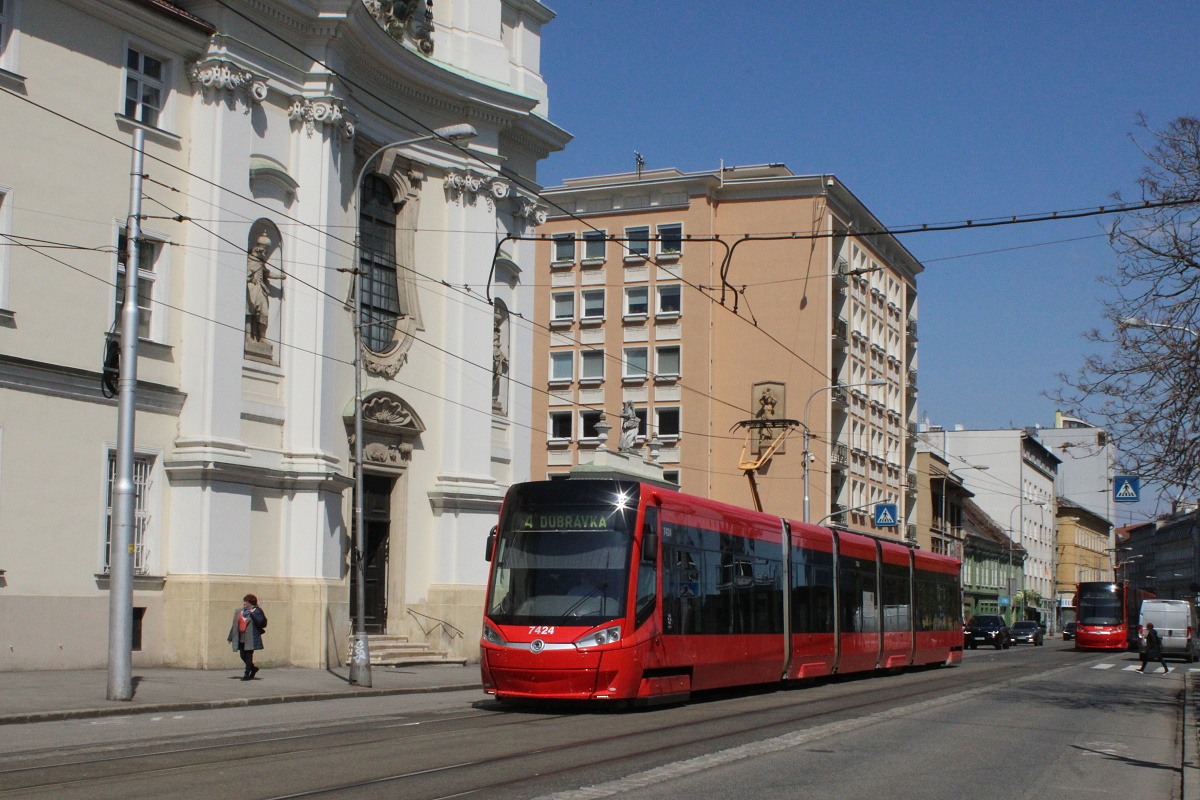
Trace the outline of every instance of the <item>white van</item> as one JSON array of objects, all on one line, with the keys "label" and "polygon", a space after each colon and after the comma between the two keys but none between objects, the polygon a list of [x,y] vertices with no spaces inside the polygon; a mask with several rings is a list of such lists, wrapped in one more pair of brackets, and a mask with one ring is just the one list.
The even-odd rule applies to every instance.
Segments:
[{"label": "white van", "polygon": [[1164,656],[1181,657],[1190,662],[1200,661],[1200,642],[1196,637],[1200,632],[1200,619],[1195,605],[1191,601],[1148,599],[1142,602],[1141,606],[1138,631],[1140,639],[1144,643],[1147,622],[1153,624],[1162,642],[1162,651]]}]

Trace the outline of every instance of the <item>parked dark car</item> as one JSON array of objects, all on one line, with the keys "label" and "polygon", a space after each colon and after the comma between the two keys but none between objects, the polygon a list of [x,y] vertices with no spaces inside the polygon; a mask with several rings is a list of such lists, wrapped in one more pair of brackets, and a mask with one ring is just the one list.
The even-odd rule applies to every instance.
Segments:
[{"label": "parked dark car", "polygon": [[1064,625],[1062,632],[1062,637],[1064,641],[1074,639],[1077,623],[1073,622],[1069,622]]},{"label": "parked dark car", "polygon": [[1009,629],[1011,640],[1013,644],[1024,642],[1037,646],[1043,645],[1044,635],[1042,628],[1036,621],[1026,620],[1022,620],[1014,623]]},{"label": "parked dark car", "polygon": [[996,649],[1006,649],[1010,647],[1011,639],[1009,629],[1002,616],[997,615],[977,615],[968,623],[964,636],[964,644],[971,649],[976,649],[980,644],[992,646]]}]

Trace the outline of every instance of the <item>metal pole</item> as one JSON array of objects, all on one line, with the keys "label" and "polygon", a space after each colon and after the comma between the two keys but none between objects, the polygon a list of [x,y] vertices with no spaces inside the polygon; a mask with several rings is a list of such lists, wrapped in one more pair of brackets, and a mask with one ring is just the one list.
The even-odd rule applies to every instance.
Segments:
[{"label": "metal pole", "polygon": [[138,284],[141,204],[144,156],[144,130],[135,128],[133,138],[129,215],[126,227],[126,253],[124,295],[121,311],[121,352],[118,383],[118,423],[116,460],[112,491],[113,517],[111,528],[109,559],[109,642],[107,699],[112,700],[132,700],[132,585],[136,489],[133,478],[134,458],[138,340],[140,317],[138,305]]},{"label": "metal pole", "polygon": [[[361,233],[358,229],[361,222],[361,212],[356,202],[355,213],[360,216],[356,225],[353,305],[354,351],[353,365],[355,382],[354,437],[355,484],[354,493],[354,523],[355,527],[354,562],[356,585],[356,609],[353,651],[351,655],[349,680],[351,684],[367,687],[372,685],[368,638],[365,623],[365,553],[363,453],[362,374],[362,284]],[[360,198],[361,176],[352,196]]]},{"label": "metal pole", "polygon": [[809,434],[807,416],[807,407],[806,405],[803,435],[802,473],[803,477],[803,521],[807,523],[810,521],[809,467]]}]

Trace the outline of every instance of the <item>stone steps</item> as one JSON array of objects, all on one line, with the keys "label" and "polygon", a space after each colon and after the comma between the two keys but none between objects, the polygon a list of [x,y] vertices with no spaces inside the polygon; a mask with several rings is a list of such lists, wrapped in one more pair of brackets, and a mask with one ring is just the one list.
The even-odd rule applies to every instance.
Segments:
[{"label": "stone steps", "polygon": [[367,637],[371,665],[383,666],[409,666],[421,664],[449,664],[466,665],[466,658],[453,658],[443,651],[436,650],[422,642],[410,642],[407,636],[376,634],[372,634]]}]

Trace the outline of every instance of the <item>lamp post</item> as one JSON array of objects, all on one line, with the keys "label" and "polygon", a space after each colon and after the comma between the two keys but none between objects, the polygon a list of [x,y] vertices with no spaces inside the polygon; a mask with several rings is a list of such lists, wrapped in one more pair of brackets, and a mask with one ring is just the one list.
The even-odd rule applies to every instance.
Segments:
[{"label": "lamp post", "polygon": [[1172,330],[1185,332],[1200,340],[1200,331],[1190,327],[1171,324],[1147,321],[1137,317],[1124,317],[1119,322],[1119,327],[1125,328],[1144,329],[1150,329],[1154,328],[1166,330]]},{"label": "lamp post", "polygon": [[868,381],[850,384],[835,383],[818,389],[810,394],[805,404],[802,426],[803,430],[803,458],[802,463],[803,485],[803,522],[810,522],[809,466],[811,457],[809,449],[810,434],[808,420],[808,414],[811,402],[816,396],[822,392],[838,388],[847,388],[861,386],[886,386],[888,381],[881,379],[874,379]]},{"label": "lamp post", "polygon": [[[1045,501],[1037,500],[1035,501],[1023,501],[1014,506],[1010,511],[1010,522],[1008,531],[1010,540],[1009,553],[1009,590],[1010,598],[1014,596],[1012,589],[1013,578],[1012,567],[1012,557],[1013,545],[1015,541],[1013,536],[1014,532],[1018,533],[1020,541],[1020,546],[1024,547],[1023,532],[1023,518],[1021,527],[1018,532],[1013,530],[1013,514],[1019,509],[1027,505],[1036,505],[1043,508],[1047,505]],[[1025,569],[1023,565],[1022,570],[1021,594],[1024,599],[1025,593]],[[1016,621],[1015,614],[1015,607],[1014,610],[1014,621]]]},{"label": "lamp post", "polygon": [[360,198],[362,183],[367,170],[375,159],[386,150],[435,139],[456,142],[468,142],[476,136],[476,128],[466,123],[435,129],[432,134],[394,142],[381,146],[366,159],[359,171],[353,189],[355,204],[356,221],[353,305],[354,356],[353,363],[355,390],[354,417],[354,451],[355,491],[354,498],[356,611],[354,623],[354,643],[350,661],[349,683],[367,687],[372,685],[367,634],[365,628],[365,536],[363,506],[363,421],[362,398],[362,291],[361,220]]}]

